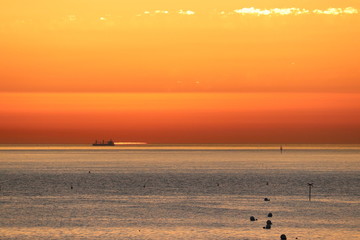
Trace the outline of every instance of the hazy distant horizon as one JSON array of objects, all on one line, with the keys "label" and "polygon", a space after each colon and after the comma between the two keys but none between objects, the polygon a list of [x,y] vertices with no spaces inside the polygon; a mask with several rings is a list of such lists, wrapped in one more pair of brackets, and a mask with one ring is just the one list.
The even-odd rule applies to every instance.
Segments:
[{"label": "hazy distant horizon", "polygon": [[216,149],[250,149],[260,149],[279,150],[281,146],[284,151],[294,149],[356,149],[360,148],[360,144],[356,143],[352,144],[327,144],[329,143],[321,144],[318,143],[314,144],[303,143],[297,144],[281,144],[273,143],[265,144],[261,144],[225,143],[157,143],[135,144],[115,144],[115,146],[92,146],[92,143],[25,143],[16,144],[8,143],[0,143],[0,150],[13,147],[25,147],[32,148],[36,149],[36,147],[45,148],[68,148],[66,147],[75,148],[87,148],[111,150],[112,149],[142,149],[161,148],[178,149],[183,148],[185,149],[190,148],[202,149],[200,148],[209,149],[213,148]]}]

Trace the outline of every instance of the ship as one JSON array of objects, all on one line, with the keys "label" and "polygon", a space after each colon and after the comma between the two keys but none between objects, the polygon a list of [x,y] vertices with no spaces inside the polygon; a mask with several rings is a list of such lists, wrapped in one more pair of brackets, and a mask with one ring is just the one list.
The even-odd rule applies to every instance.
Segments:
[{"label": "ship", "polygon": [[100,141],[97,141],[96,139],[95,143],[91,144],[94,146],[115,146],[115,142],[112,140],[110,140],[106,142],[104,140]]}]

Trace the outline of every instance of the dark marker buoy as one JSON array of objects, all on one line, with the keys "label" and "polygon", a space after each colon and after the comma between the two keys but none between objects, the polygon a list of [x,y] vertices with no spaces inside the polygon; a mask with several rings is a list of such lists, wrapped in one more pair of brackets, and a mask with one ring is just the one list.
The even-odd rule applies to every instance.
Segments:
[{"label": "dark marker buoy", "polygon": [[266,226],[262,228],[266,229],[271,229],[272,223],[270,220],[267,220],[266,225]]},{"label": "dark marker buoy", "polygon": [[285,234],[282,234],[280,237],[281,240],[286,240],[287,238]]}]

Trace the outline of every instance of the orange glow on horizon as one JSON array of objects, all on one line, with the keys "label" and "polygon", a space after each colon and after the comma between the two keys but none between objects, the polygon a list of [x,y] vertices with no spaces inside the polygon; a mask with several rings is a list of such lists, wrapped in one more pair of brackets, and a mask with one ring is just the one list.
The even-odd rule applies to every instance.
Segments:
[{"label": "orange glow on horizon", "polygon": [[115,145],[145,145],[148,143],[144,142],[115,142]]},{"label": "orange glow on horizon", "polygon": [[39,143],[90,143],[95,139],[114,139],[118,141],[135,142],[140,140],[149,143],[278,143],[282,142],[295,143],[352,143],[357,141],[357,137],[360,130],[360,94],[336,93],[230,93],[158,93],[108,94],[60,93],[56,94],[40,93],[8,93],[2,95],[1,121],[0,130],[2,134],[1,143],[24,143],[28,142]]}]

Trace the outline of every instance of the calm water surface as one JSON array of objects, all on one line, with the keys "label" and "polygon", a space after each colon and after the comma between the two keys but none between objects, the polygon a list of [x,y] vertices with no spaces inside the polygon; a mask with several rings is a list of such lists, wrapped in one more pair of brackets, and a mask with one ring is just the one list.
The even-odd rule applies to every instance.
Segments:
[{"label": "calm water surface", "polygon": [[[289,239],[360,239],[360,146],[286,146],[282,155],[277,146],[226,145],[216,146],[167,146],[111,147],[63,146],[4,146],[0,147],[0,239],[280,239],[280,234],[286,234]],[[311,203],[308,198],[309,182],[314,183]],[[270,230],[263,229],[269,218],[273,224]],[[249,216],[255,216],[258,220],[250,223]],[[269,212],[274,213],[272,218],[266,217]],[[270,198],[268,202],[263,201],[265,197]]]}]

